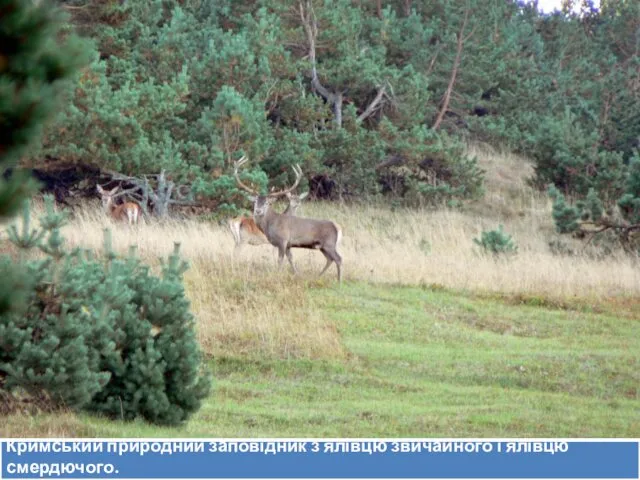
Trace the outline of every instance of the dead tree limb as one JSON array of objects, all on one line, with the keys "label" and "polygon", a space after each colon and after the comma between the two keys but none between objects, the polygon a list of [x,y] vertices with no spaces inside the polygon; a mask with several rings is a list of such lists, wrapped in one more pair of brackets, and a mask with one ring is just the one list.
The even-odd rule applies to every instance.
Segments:
[{"label": "dead tree limb", "polygon": [[311,82],[313,89],[329,103],[334,113],[334,122],[338,127],[342,127],[342,116],[343,92],[333,92],[323,86],[319,79],[316,64],[316,41],[318,33],[317,22],[311,0],[307,0],[303,4],[303,0],[299,0],[299,13],[307,38],[309,52],[308,57],[311,64],[311,73],[312,77]]},{"label": "dead tree limb", "polygon": [[133,177],[116,172],[108,171],[104,172],[114,180],[119,181],[124,181],[135,186],[117,194],[120,195],[129,194],[139,201],[144,212],[148,216],[148,204],[150,201],[153,206],[153,216],[160,218],[166,218],[169,214],[169,209],[171,205],[196,205],[192,198],[191,186],[185,185],[177,185],[173,180],[166,178],[166,173],[163,169],[159,174],[155,174],[143,175],[139,177]]},{"label": "dead tree limb", "polygon": [[607,231],[614,231],[621,243],[624,250],[631,252],[635,251],[632,246],[633,236],[640,231],[640,223],[629,223],[625,221],[619,222],[604,218],[596,221],[580,221],[578,231],[583,234],[588,236],[588,240],[585,244],[584,249],[591,244],[593,240],[597,235]]},{"label": "dead tree limb", "polygon": [[363,113],[362,113],[356,118],[359,123],[365,120],[381,107],[386,96],[386,84],[385,86],[380,87],[376,96],[368,106]]},{"label": "dead tree limb", "polygon": [[452,94],[456,81],[459,69],[464,44],[473,34],[475,30],[465,37],[464,33],[467,26],[470,8],[466,8],[465,11],[462,24],[457,35],[457,40],[456,53],[449,82],[443,98],[441,108],[432,127],[433,130],[437,130],[440,126],[448,109]]},{"label": "dead tree limb", "polygon": [[386,158],[375,167],[376,171],[384,169],[389,167],[396,166],[400,166],[405,164],[407,160],[404,156],[397,154],[393,154]]},{"label": "dead tree limb", "polygon": [[[342,115],[344,96],[344,92],[335,90],[331,90],[322,84],[319,77],[317,69],[316,49],[318,33],[318,28],[317,21],[311,0],[299,0],[299,15],[305,32],[308,45],[308,58],[311,64],[311,85],[314,91],[324,98],[331,107],[334,114],[334,122],[338,127],[342,127]],[[362,122],[370,116],[383,105],[385,99],[389,98],[387,91],[389,86],[388,83],[379,87],[377,95],[373,100],[357,118],[357,122]],[[379,2],[380,15],[382,15],[382,4]]]}]

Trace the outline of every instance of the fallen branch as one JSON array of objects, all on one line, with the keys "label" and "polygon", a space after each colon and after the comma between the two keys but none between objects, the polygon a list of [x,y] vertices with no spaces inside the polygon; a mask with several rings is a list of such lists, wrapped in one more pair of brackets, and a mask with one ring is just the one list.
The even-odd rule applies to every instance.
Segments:
[{"label": "fallen branch", "polygon": [[[139,177],[134,177],[111,171],[105,171],[113,180],[126,182],[134,185],[134,187],[122,191],[117,194],[118,196],[129,194],[139,201],[145,215],[149,215],[148,210],[148,204],[150,201],[153,206],[153,216],[163,218],[168,217],[170,205],[195,205],[196,203],[190,198],[192,194],[191,186],[183,184],[177,186],[174,181],[166,179],[166,173],[163,169],[159,174],[146,174]],[[175,195],[179,198],[171,198]]]}]

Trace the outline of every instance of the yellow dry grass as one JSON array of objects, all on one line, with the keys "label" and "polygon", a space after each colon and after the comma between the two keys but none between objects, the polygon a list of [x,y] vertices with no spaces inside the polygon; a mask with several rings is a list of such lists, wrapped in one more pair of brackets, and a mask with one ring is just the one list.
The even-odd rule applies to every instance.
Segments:
[{"label": "yellow dry grass", "polygon": [[[584,298],[599,301],[615,296],[640,297],[640,266],[637,261],[621,254],[600,260],[581,254],[566,257],[554,255],[547,244],[554,234],[549,202],[543,195],[533,192],[525,183],[532,170],[524,159],[498,153],[486,148],[473,147],[481,165],[487,172],[487,193],[485,199],[467,211],[391,210],[386,207],[306,203],[300,215],[334,220],[343,227],[344,236],[341,248],[346,281],[404,284],[436,284],[449,288],[480,292],[535,295],[557,299]],[[139,256],[153,264],[170,253],[176,241],[181,243],[183,256],[192,264],[185,277],[186,287],[198,322],[200,339],[207,352],[213,355],[233,355],[271,357],[335,358],[344,355],[336,330],[307,295],[307,290],[324,264],[324,257],[317,251],[294,250],[294,259],[301,272],[298,277],[276,269],[277,254],[271,245],[246,246],[235,257],[232,236],[225,226],[192,220],[145,224],[134,228],[110,222],[96,205],[76,214],[63,233],[70,244],[100,249],[103,243],[103,228],[112,228],[114,249],[125,253],[129,245],[138,245]],[[501,222],[519,245],[518,255],[508,261],[481,255],[472,240],[482,231],[496,228]],[[321,280],[321,285],[337,289],[335,266]]]},{"label": "yellow dry grass", "polygon": [[137,245],[138,256],[153,265],[159,265],[159,259],[171,253],[175,241],[181,243],[181,254],[191,265],[185,276],[185,285],[198,325],[200,342],[209,355],[239,355],[245,357],[313,358],[340,357],[343,352],[334,326],[324,320],[307,296],[304,282],[285,272],[275,272],[273,266],[275,259],[273,248],[267,245],[260,248],[247,246],[235,256],[233,239],[227,228],[216,224],[193,221],[170,221],[162,223],[148,223],[131,228],[125,224],[113,223],[94,207],[77,213],[69,225],[64,228],[63,234],[70,244],[101,250],[104,242],[104,227],[110,227],[113,249],[124,254],[130,245]]}]

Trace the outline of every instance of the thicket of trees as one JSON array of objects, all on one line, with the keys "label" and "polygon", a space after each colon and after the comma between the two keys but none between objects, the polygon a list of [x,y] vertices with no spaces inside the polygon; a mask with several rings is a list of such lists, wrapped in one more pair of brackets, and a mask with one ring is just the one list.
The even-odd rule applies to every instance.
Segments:
[{"label": "thicket of trees", "polygon": [[[246,178],[263,188],[287,182],[291,164],[300,163],[316,196],[352,198],[380,193],[411,205],[470,200],[482,193],[482,175],[473,158],[466,157],[461,141],[468,138],[506,145],[535,159],[537,185],[553,184],[565,195],[586,196],[592,188],[604,204],[613,205],[624,195],[638,195],[627,186],[640,133],[640,4],[625,0],[608,0],[596,11],[587,0],[576,15],[567,1],[567,12],[542,16],[534,6],[510,0],[154,0],[147,2],[99,0],[65,0],[61,2],[82,34],[95,41],[93,61],[71,93],[71,103],[48,132],[41,151],[32,153],[31,164],[47,154],[61,162],[86,162],[133,177],[166,171],[167,179],[185,185],[178,200],[209,199],[223,216],[244,202],[230,174],[233,161],[246,153],[255,165]],[[625,209],[638,207],[627,199]]]}]

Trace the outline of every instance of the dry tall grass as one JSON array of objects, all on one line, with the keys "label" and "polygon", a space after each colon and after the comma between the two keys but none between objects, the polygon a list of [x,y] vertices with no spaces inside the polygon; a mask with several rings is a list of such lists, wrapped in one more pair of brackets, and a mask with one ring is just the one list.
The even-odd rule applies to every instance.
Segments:
[{"label": "dry tall grass", "polygon": [[[532,170],[523,159],[476,148],[481,165],[487,170],[487,196],[469,212],[446,210],[435,211],[397,210],[373,206],[345,206],[320,203],[303,205],[301,215],[335,220],[343,226],[344,236],[340,250],[343,256],[346,280],[403,284],[438,284],[449,288],[483,292],[521,293],[562,299],[580,297],[602,300],[614,296],[640,296],[640,264],[622,255],[596,260],[587,255],[557,256],[550,251],[548,242],[553,233],[549,200],[527,188],[525,180]],[[269,245],[255,247],[247,246],[234,259],[234,244],[228,228],[214,224],[191,221],[143,224],[135,228],[112,224],[96,206],[76,215],[63,232],[70,244],[100,249],[103,242],[103,228],[111,225],[115,250],[125,252],[130,244],[137,244],[140,256],[152,263],[171,252],[174,240],[181,243],[183,256],[193,265],[184,278],[199,326],[200,338],[207,352],[216,355],[319,357],[336,357],[344,354],[335,328],[322,317],[322,312],[305,293],[308,285],[326,262],[319,252],[294,249],[294,259],[302,273],[297,278],[287,271],[277,272],[275,249]],[[501,222],[519,245],[519,254],[507,262],[480,255],[472,240],[483,230],[494,229]],[[335,286],[336,269],[332,266],[322,281],[322,285]]]}]

